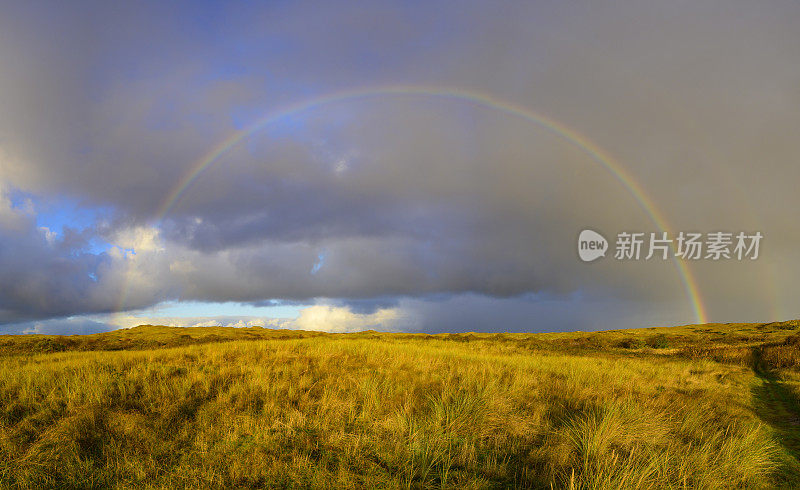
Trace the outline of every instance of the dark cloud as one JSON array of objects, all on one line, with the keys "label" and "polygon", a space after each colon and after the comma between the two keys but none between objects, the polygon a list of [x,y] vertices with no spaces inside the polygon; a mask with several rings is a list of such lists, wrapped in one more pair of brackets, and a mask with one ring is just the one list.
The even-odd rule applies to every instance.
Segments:
[{"label": "dark cloud", "polygon": [[[797,3],[716,2],[655,4],[632,2],[504,3],[414,4],[392,2],[199,6],[179,3],[148,3],[131,6],[96,3],[2,5],[0,29],[0,185],[29,193],[35,203],[29,212],[0,199],[0,319],[1,323],[143,307],[167,300],[312,302],[321,297],[358,315],[405,307],[425,329],[461,329],[498,316],[520,330],[532,316],[560,318],[563,326],[595,325],[625,316],[597,304],[615,304],[631,318],[645,311],[669,324],[694,320],[680,274],[670,262],[580,264],[573,248],[578,231],[589,226],[611,236],[621,230],[657,231],[643,206],[618,179],[572,143],[524,119],[470,102],[416,95],[354,99],[318,105],[278,119],[225,153],[187,188],[161,222],[153,222],[158,210],[195,164],[241,127],[290,104],[340,90],[390,84],[453,87],[489,94],[512,105],[542,112],[587,136],[619,161],[675,230],[761,231],[766,237],[759,261],[690,264],[713,319],[781,319],[799,315],[793,291],[800,227],[795,225],[800,148],[795,133],[800,124],[800,59]],[[36,225],[36,200],[68,198],[87,209],[108,209],[107,217],[90,226],[68,226],[56,237]],[[88,253],[90,243],[110,242],[106,253]]]},{"label": "dark cloud", "polygon": [[494,298],[472,294],[433,298],[409,299],[403,301],[400,308],[412,321],[405,324],[413,330],[420,330],[431,333],[462,332],[557,332],[580,330],[586,331],[657,326],[673,326],[676,314],[689,315],[690,310],[680,303],[651,302],[647,304],[612,299],[598,300],[576,297],[550,297],[530,294],[506,298]]},{"label": "dark cloud", "polygon": [[[72,314],[76,305],[89,311],[102,305],[102,301],[92,301],[93,280],[88,276],[96,272],[106,257],[83,253],[80,248],[72,249],[42,229],[36,227],[33,218],[21,212],[8,209],[0,211],[0,239],[0,268],[3,278],[0,282],[0,322],[6,322],[27,318],[37,318]],[[0,194],[0,205],[2,205],[2,194]]]}]

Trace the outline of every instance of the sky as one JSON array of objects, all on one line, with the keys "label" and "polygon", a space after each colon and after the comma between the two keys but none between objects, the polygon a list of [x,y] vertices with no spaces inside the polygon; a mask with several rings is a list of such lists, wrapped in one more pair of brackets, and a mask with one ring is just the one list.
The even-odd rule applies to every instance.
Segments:
[{"label": "sky", "polygon": [[[254,326],[332,331],[494,332],[592,330],[716,322],[765,322],[800,318],[798,295],[800,179],[800,6],[795,0],[742,1],[398,2],[0,2],[0,333],[80,334],[145,324]],[[613,251],[622,232],[662,235],[730,233],[762,234],[758,257],[687,260],[616,258]],[[590,263],[579,259],[578,236],[587,228],[607,238],[609,253]]]}]

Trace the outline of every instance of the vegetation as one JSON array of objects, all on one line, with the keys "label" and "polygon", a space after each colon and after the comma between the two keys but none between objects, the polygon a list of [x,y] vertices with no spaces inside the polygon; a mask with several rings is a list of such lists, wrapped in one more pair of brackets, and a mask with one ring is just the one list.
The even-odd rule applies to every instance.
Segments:
[{"label": "vegetation", "polygon": [[143,327],[87,336],[0,336],[0,487],[134,488],[259,487],[378,488],[800,488],[800,321],[769,324],[730,324],[563,334],[337,334],[261,329]]}]

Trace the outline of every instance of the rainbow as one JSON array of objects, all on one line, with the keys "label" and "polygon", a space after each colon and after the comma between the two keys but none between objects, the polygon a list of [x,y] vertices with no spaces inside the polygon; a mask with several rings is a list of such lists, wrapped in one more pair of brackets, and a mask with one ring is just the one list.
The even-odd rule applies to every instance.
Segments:
[{"label": "rainbow", "polygon": [[[332,103],[352,100],[398,96],[408,96],[431,97],[461,101],[503,112],[536,125],[576,146],[613,175],[637,202],[657,228],[664,233],[670,231],[667,221],[652,200],[648,198],[642,187],[624,167],[600,147],[578,132],[555,120],[487,94],[469,90],[420,86],[384,86],[337,92],[305,100],[270,113],[246,128],[234,132],[199,159],[169,192],[157,210],[155,217],[157,222],[163,219],[202,172],[217,161],[224,154],[248,136],[285,117]],[[683,260],[674,257],[674,262],[698,323],[707,323],[706,310],[698,290],[697,283],[691,271]],[[125,286],[120,304],[120,310],[124,304],[127,288]]]}]

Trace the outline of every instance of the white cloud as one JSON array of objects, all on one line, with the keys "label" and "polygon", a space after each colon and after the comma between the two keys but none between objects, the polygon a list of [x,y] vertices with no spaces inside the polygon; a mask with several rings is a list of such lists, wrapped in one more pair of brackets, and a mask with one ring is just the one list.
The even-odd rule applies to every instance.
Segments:
[{"label": "white cloud", "polygon": [[292,324],[292,328],[307,330],[339,333],[361,331],[371,329],[386,331],[396,330],[402,318],[399,310],[395,308],[388,308],[380,309],[372,313],[354,313],[349,308],[329,305],[315,305],[301,310],[300,315]]},{"label": "white cloud", "polygon": [[50,245],[54,245],[58,237],[58,234],[47,227],[42,226],[38,228],[43,234],[47,243]]},{"label": "white cloud", "polygon": [[112,238],[112,245],[125,250],[132,250],[134,253],[160,251],[165,250],[160,235],[160,231],[158,228],[149,226],[139,226],[131,228],[124,228],[117,231]]},{"label": "white cloud", "polygon": [[402,329],[401,323],[405,316],[399,308],[383,308],[370,313],[355,313],[348,306],[314,305],[301,310],[298,318],[239,317],[235,316],[205,317],[152,317],[144,315],[121,314],[112,316],[106,323],[122,328],[128,328],[144,324],[173,326],[178,327],[202,327],[217,326],[242,328],[257,326],[278,329],[293,329],[339,333],[354,332],[372,329],[383,331],[397,331]]}]

